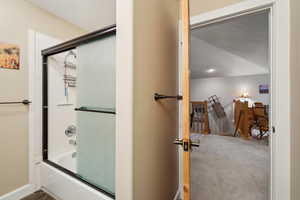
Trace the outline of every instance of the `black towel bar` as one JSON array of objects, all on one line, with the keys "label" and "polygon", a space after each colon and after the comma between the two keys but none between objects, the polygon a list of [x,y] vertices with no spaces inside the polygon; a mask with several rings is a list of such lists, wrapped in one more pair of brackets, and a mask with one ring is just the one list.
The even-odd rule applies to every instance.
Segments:
[{"label": "black towel bar", "polygon": [[0,105],[4,105],[15,104],[21,104],[28,105],[33,102],[29,101],[30,100],[22,100],[24,101],[14,102],[0,102]]}]

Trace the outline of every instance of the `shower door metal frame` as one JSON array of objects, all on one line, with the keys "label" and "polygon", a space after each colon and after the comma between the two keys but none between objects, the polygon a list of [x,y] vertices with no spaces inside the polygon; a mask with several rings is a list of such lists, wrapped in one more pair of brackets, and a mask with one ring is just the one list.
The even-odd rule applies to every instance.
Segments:
[{"label": "shower door metal frame", "polygon": [[[88,43],[100,39],[114,35],[116,35],[116,25],[112,25],[104,28],[79,37],[65,42],[46,49],[42,50],[42,58],[43,62],[42,73],[42,81],[43,85],[42,98],[42,138],[42,146],[43,162],[63,172],[85,184],[110,197],[115,199],[115,194],[114,194],[96,186],[93,184],[85,180],[73,172],[53,162],[48,159],[48,57],[53,55],[74,49],[79,46],[83,44]],[[115,114],[114,112],[110,114]]]}]

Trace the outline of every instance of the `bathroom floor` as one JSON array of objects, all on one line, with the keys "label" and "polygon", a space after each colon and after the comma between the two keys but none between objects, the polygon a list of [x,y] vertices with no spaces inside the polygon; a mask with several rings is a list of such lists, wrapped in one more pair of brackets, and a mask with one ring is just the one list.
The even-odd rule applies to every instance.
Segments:
[{"label": "bathroom floor", "polygon": [[55,200],[55,199],[46,193],[41,190],[40,190],[38,191],[37,191],[30,195],[20,200]]}]

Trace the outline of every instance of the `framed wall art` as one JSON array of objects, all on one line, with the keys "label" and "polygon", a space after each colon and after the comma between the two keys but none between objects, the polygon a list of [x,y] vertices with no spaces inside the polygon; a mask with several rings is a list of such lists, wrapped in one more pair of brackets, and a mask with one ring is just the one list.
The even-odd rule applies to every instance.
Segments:
[{"label": "framed wall art", "polygon": [[0,42],[0,68],[13,69],[14,69],[18,70],[20,67],[20,49],[18,46],[11,44]]},{"label": "framed wall art", "polygon": [[263,84],[259,85],[259,93],[262,94],[268,94],[269,92],[269,85],[267,84]]}]

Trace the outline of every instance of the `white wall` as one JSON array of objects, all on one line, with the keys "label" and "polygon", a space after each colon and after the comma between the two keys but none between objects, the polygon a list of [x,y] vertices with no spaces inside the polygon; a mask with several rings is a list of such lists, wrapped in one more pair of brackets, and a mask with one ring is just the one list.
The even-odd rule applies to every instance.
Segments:
[{"label": "white wall", "polygon": [[[48,140],[49,156],[50,160],[54,161],[59,156],[65,153],[70,152],[75,150],[74,145],[69,144],[69,138],[65,135],[65,131],[69,125],[76,125],[76,114],[74,110],[76,101],[76,88],[68,88],[68,101],[64,92],[64,58],[67,53],[62,53],[57,55],[51,56],[48,59],[49,66],[48,69],[48,105],[49,109],[48,128]],[[67,73],[75,76],[75,69],[66,69],[69,71]],[[70,62],[70,59],[67,60]]]},{"label": "white wall", "polygon": [[133,43],[134,39],[133,35],[134,29],[134,0],[116,0],[116,14],[118,31],[116,40],[116,108],[117,112],[116,119],[116,200],[132,200],[133,198],[133,145],[133,62],[134,64],[133,53],[134,45]]},{"label": "white wall", "polygon": [[[264,104],[269,105],[270,101],[270,96],[267,94],[259,94],[259,84],[269,84],[270,80],[269,75],[264,75],[241,76],[235,77],[227,77],[199,79],[191,79],[191,101],[201,101],[208,100],[208,97],[215,95],[219,97],[227,115],[229,121],[232,121],[233,117],[233,100],[244,92],[247,92],[251,98],[255,102],[261,102]],[[217,126],[211,115],[210,116],[210,128],[214,131],[218,130],[216,126]],[[229,126],[228,130],[232,130],[232,122]]]},{"label": "white wall", "polygon": [[116,23],[116,0],[84,0],[86,1],[78,0],[41,0],[26,0],[38,6],[59,17],[85,30],[89,31],[95,31],[100,29],[103,27],[111,25]]}]

